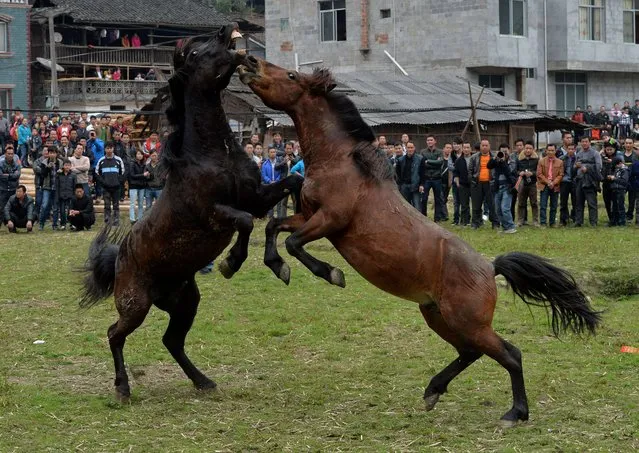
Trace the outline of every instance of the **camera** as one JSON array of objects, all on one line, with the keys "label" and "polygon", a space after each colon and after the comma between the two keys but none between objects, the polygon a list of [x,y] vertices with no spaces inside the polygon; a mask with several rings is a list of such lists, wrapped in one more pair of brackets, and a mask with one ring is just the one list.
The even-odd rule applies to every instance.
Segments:
[{"label": "camera", "polygon": [[504,152],[500,151],[499,151],[496,156],[499,159],[504,159],[505,157],[505,156]]}]

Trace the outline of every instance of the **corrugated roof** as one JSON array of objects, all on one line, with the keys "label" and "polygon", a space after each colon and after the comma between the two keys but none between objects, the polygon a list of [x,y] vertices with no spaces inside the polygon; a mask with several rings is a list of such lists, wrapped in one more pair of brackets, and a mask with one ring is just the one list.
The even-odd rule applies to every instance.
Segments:
[{"label": "corrugated roof", "polygon": [[[365,121],[371,126],[386,124],[436,125],[443,124],[466,123],[471,113],[467,81],[460,78],[431,78],[423,76],[398,76],[392,73],[366,72],[334,74],[339,84],[337,90],[346,93],[357,107]],[[534,121],[545,117],[544,115],[519,109],[522,105],[517,101],[506,98],[489,90],[484,90],[477,114],[478,121],[494,122]],[[293,126],[292,122],[288,116],[267,107],[246,87],[242,85],[238,80],[234,80],[228,89],[235,95],[254,107],[260,113],[287,126]],[[482,90],[480,86],[471,83],[474,101]]]},{"label": "corrugated roof", "polygon": [[129,24],[152,25],[175,25],[191,27],[217,28],[230,22],[227,17],[215,9],[194,0],[182,0],[178,2],[162,0],[49,0],[52,4],[58,7],[68,8],[71,16],[75,22],[99,24]]}]

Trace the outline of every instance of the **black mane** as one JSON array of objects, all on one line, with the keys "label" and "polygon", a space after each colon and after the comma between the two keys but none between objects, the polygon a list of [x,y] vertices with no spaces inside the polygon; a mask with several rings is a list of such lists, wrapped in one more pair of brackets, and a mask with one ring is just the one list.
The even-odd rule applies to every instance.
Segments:
[{"label": "black mane", "polygon": [[378,180],[389,180],[394,178],[394,173],[392,168],[388,161],[384,152],[372,145],[376,138],[374,132],[365,122],[354,104],[346,95],[334,92],[330,92],[324,97],[327,99],[329,106],[339,119],[342,127],[349,136],[358,142],[352,151],[351,154],[356,165],[362,174],[366,177]]}]

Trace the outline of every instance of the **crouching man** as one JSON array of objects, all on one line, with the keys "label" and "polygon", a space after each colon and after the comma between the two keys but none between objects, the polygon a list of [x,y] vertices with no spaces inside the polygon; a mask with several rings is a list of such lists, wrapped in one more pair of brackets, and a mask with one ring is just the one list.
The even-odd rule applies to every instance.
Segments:
[{"label": "crouching man", "polygon": [[31,232],[33,227],[34,215],[34,199],[28,195],[26,187],[20,184],[17,188],[16,193],[10,197],[4,208],[4,221],[8,228],[9,232],[17,233],[17,228],[26,228],[27,232]]},{"label": "crouching man", "polygon": [[95,223],[95,219],[93,201],[85,192],[82,184],[77,184],[75,188],[75,197],[71,200],[68,217],[71,224],[71,230],[74,231],[90,230],[91,226]]}]

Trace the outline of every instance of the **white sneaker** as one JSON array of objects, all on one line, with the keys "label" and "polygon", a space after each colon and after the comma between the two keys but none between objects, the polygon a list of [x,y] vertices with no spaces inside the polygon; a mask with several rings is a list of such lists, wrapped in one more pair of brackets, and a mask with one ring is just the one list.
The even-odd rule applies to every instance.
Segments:
[{"label": "white sneaker", "polygon": [[482,218],[484,222],[487,222],[489,219],[490,218],[486,215],[483,215]]},{"label": "white sneaker", "polygon": [[517,233],[517,230],[514,228],[510,228],[512,229],[505,230],[504,233],[505,234],[513,234]]}]

